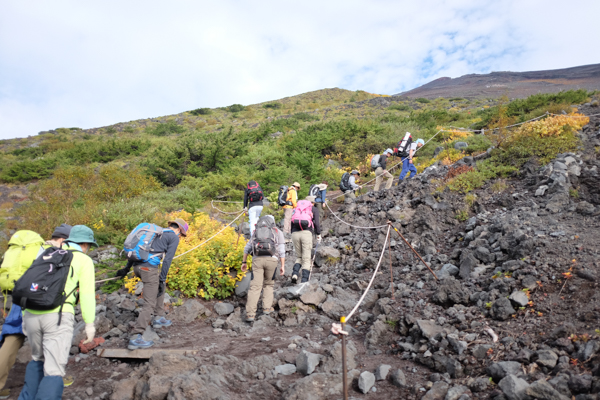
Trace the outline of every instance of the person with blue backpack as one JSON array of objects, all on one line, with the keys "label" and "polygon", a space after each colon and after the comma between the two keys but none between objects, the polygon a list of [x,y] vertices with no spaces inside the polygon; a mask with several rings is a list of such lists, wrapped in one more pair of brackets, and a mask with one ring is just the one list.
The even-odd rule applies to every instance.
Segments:
[{"label": "person with blue backpack", "polygon": [[[118,271],[116,275],[122,277],[126,276],[132,266],[136,276],[140,278],[144,286],[143,305],[130,337],[128,349],[132,350],[151,347],[155,342],[144,340],[142,335],[151,322],[154,329],[158,329],[169,326],[173,323],[165,318],[164,300],[166,280],[171,264],[176,252],[181,236],[187,236],[189,226],[183,219],[179,218],[168,222],[168,228],[161,228],[154,224],[144,223],[137,226],[126,239],[124,246],[124,251],[129,261],[126,267]],[[159,268],[162,260],[162,268]]]},{"label": "person with blue backpack", "polygon": [[297,205],[292,214],[291,221],[292,240],[295,250],[296,258],[292,273],[292,283],[296,284],[300,275],[300,270],[302,273],[301,283],[307,282],[310,276],[311,266],[311,256],[313,244],[313,232],[316,236],[317,243],[321,243],[321,233],[319,209],[315,205],[315,196],[308,196],[303,200],[298,201]]}]

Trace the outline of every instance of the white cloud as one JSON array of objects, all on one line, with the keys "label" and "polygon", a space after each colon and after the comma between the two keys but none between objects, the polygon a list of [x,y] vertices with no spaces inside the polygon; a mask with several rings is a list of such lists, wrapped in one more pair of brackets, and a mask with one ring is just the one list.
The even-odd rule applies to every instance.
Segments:
[{"label": "white cloud", "polygon": [[600,10],[600,3],[593,1],[578,2],[576,7],[553,7],[546,1],[503,1],[490,3],[471,0],[449,2],[380,0],[362,1],[247,2],[228,0],[215,2],[183,1],[165,2],[151,0],[87,2],[57,0],[50,2],[1,2],[0,7],[0,138],[21,137],[61,126],[89,128],[135,119],[171,114],[194,108],[256,103],[328,87],[392,94],[411,89],[439,77],[504,70],[520,71],[559,68],[599,62],[595,50],[596,24],[593,20]]}]

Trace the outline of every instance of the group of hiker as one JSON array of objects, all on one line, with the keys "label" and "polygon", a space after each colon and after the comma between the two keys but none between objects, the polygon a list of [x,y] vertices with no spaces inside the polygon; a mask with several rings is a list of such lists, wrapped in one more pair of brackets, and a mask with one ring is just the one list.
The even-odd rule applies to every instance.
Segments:
[{"label": "group of hiker", "polygon": [[[11,238],[0,269],[0,284],[6,305],[8,293],[12,293],[12,305],[5,319],[0,336],[0,389],[4,384],[27,335],[31,348],[32,358],[26,368],[24,385],[19,396],[19,400],[40,399],[61,399],[64,388],[74,381],[65,374],[75,326],[75,306],[79,301],[85,336],[80,346],[93,345],[95,334],[95,317],[96,309],[94,264],[87,254],[93,247],[98,247],[92,230],[88,226],[63,224],[55,228],[50,240],[44,241],[37,233],[25,230],[17,231]],[[248,271],[247,258],[252,255],[251,277],[246,306],[246,321],[255,321],[261,291],[264,315],[273,312],[273,288],[278,268],[281,276],[285,273],[286,243],[292,241],[296,257],[290,278],[293,284],[309,282],[312,267],[313,255],[321,240],[321,219],[326,203],[327,181],[311,185],[308,196],[299,201],[300,183],[294,182],[290,187],[281,186],[278,195],[278,204],[284,209],[283,229],[279,229],[272,215],[261,216],[263,209],[263,192],[257,181],[250,181],[244,191],[244,210],[249,216],[250,239],[244,248],[241,270]],[[116,273],[116,277],[125,277],[132,267],[135,275],[142,280],[144,293],[142,306],[128,342],[128,350],[150,348],[155,342],[144,339],[143,334],[149,325],[158,330],[171,326],[172,322],[165,317],[164,302],[167,276],[181,237],[187,236],[189,227],[185,220],[178,218],[168,222],[166,229],[150,223],[140,223],[126,239],[123,248],[128,261],[127,265]],[[388,149],[372,158],[371,165],[376,174],[375,192],[380,189],[383,179],[387,178],[385,189],[391,188],[393,177],[386,168],[387,158],[392,155],[402,157],[403,166],[399,181],[403,180],[410,171],[412,179],[417,172],[412,160],[415,153],[424,143],[422,138],[413,143],[409,132],[394,150]],[[343,175],[340,187],[347,198],[355,198],[355,193],[360,187],[356,181],[360,173],[355,170]],[[7,388],[0,391],[0,399],[9,397],[10,393]]]},{"label": "group of hiker", "polygon": [[[379,191],[385,177],[386,180],[385,189],[391,189],[394,177],[387,169],[387,158],[393,156],[400,157],[402,161],[402,170],[399,176],[398,185],[405,179],[407,174],[410,173],[410,178],[414,178],[417,174],[417,170],[413,163],[413,157],[416,151],[425,144],[423,139],[418,139],[413,143],[411,134],[408,131],[395,149],[388,148],[381,154],[374,155],[371,159],[370,166],[374,171],[376,176],[375,181],[374,191]],[[356,179],[360,176],[360,171],[353,170],[349,173],[343,173],[340,185],[340,189],[345,195],[345,199],[355,199],[355,193],[361,187],[356,183]]]}]

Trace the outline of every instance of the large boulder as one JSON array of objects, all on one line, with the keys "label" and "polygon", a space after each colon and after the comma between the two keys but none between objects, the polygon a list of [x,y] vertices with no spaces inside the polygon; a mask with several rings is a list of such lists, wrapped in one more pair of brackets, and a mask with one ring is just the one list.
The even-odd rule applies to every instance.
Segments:
[{"label": "large boulder", "polygon": [[[289,400],[318,400],[332,397],[336,398],[342,395],[343,389],[342,374],[315,373],[298,380],[293,383],[283,394],[282,398]],[[358,374],[358,370],[349,371],[347,384],[349,388],[353,380]]]},{"label": "large boulder", "polygon": [[334,264],[338,262],[340,258],[340,251],[332,247],[324,246],[319,246],[318,250],[317,250],[314,262],[316,266],[320,267],[330,264],[328,265]]},{"label": "large boulder", "polygon": [[470,295],[468,291],[462,286],[460,282],[453,278],[451,277],[442,280],[432,297],[432,302],[443,305],[464,304],[468,304]]},{"label": "large boulder", "polygon": [[180,306],[175,308],[172,314],[174,319],[186,323],[190,323],[200,316],[203,315],[209,316],[211,314],[209,310],[201,304],[198,300],[192,299],[188,299],[184,304]]},{"label": "large boulder", "polygon": [[493,381],[497,383],[501,380],[508,375],[518,375],[522,374],[521,364],[517,362],[513,361],[503,361],[494,363],[487,367],[487,373],[492,377]]},{"label": "large boulder", "polygon": [[510,300],[504,297],[502,297],[494,302],[490,310],[490,314],[494,319],[499,320],[505,320],[509,319],[512,315],[516,313],[516,312],[512,306]]},{"label": "large boulder", "polygon": [[526,381],[514,375],[509,375],[504,378],[498,383],[499,388],[501,389],[508,400],[529,400],[530,398],[526,392],[529,385]]},{"label": "large boulder", "polygon": [[358,386],[362,393],[367,394],[371,388],[372,388],[375,383],[375,375],[369,371],[365,371],[360,374],[358,381]]},{"label": "large boulder", "polygon": [[308,352],[306,350],[302,350],[296,358],[296,365],[297,371],[305,375],[309,375],[313,373],[320,362],[322,356],[321,355]]}]

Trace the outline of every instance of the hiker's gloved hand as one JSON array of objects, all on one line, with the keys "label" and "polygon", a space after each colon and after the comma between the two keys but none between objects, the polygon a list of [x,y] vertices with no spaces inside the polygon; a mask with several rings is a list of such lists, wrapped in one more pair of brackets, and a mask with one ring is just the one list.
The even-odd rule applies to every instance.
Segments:
[{"label": "hiker's gloved hand", "polygon": [[243,211],[247,213],[248,212],[248,208],[246,206]]},{"label": "hiker's gloved hand", "polygon": [[317,243],[321,243],[322,239],[321,235],[317,235]]},{"label": "hiker's gloved hand", "polygon": [[165,281],[160,281],[159,284],[157,298],[161,296],[165,293],[165,285],[166,287]]},{"label": "hiker's gloved hand", "polygon": [[129,268],[128,267],[124,267],[116,272],[116,277],[124,277],[128,274],[129,270]]},{"label": "hiker's gloved hand", "polygon": [[94,324],[95,323],[86,323],[85,326],[85,330],[87,337],[87,339],[82,343],[86,344],[92,342],[94,339],[95,334],[96,330]]}]

